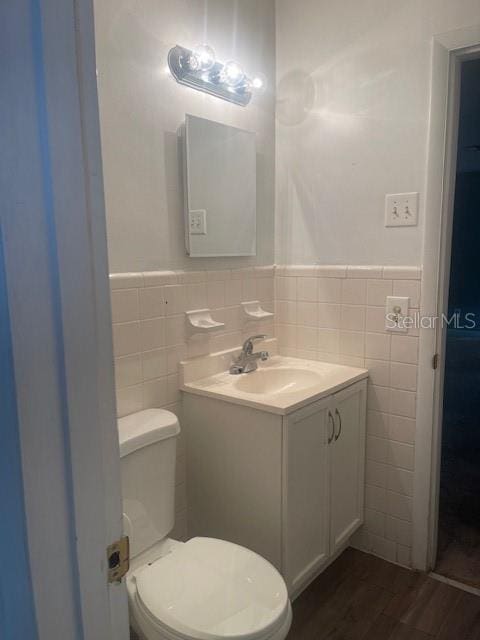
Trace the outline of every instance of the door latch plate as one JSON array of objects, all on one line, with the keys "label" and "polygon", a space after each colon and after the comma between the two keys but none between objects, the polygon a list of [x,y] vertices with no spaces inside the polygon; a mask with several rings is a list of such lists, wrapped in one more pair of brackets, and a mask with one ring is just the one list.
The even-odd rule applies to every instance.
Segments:
[{"label": "door latch plate", "polygon": [[124,536],[107,547],[108,579],[108,583],[119,583],[129,570],[130,563],[129,552],[129,540],[128,536]]}]

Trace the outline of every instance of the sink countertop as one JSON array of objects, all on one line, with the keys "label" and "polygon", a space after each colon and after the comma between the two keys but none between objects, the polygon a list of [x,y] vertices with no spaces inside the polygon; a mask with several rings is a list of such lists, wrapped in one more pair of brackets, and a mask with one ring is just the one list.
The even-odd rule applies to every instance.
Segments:
[{"label": "sink countertop", "polygon": [[[273,356],[267,362],[259,364],[257,371],[248,374],[232,375],[228,371],[182,384],[182,392],[210,397],[240,405],[248,406],[272,413],[286,415],[300,408],[334,393],[347,386],[367,377],[369,372],[365,369],[323,362],[280,356]],[[304,388],[280,390],[273,392],[263,391],[260,384],[255,392],[247,390],[249,385],[255,387],[257,381],[267,377],[269,372],[290,371],[299,370],[299,377],[308,378],[309,374],[314,381]]]}]

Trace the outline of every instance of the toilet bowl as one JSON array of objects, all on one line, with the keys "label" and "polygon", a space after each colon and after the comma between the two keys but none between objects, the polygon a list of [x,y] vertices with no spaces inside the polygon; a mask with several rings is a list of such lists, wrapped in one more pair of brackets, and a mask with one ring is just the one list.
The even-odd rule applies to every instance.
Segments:
[{"label": "toilet bowl", "polygon": [[126,580],[132,626],[143,640],[284,640],[290,627],[292,614],[285,582],[277,570],[268,561],[252,551],[233,543],[213,538],[195,537],[183,543],[167,537],[174,524],[174,505],[176,438],[180,432],[177,416],[165,410],[151,409],[119,419],[119,428],[125,532],[129,535],[131,548],[131,565]]}]

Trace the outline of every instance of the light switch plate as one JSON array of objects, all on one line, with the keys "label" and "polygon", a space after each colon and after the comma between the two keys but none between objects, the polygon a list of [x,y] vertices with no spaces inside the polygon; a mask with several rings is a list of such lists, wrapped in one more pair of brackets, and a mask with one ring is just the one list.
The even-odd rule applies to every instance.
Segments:
[{"label": "light switch plate", "polygon": [[192,235],[207,235],[206,210],[190,210],[189,213],[189,233]]},{"label": "light switch plate", "polygon": [[416,226],[418,222],[418,211],[419,195],[417,191],[412,193],[394,194],[387,194],[385,198],[385,227],[411,226]]},{"label": "light switch plate", "polygon": [[385,322],[385,327],[387,331],[406,333],[408,328],[404,322],[404,318],[408,316],[410,300],[410,297],[401,297],[387,296]]}]

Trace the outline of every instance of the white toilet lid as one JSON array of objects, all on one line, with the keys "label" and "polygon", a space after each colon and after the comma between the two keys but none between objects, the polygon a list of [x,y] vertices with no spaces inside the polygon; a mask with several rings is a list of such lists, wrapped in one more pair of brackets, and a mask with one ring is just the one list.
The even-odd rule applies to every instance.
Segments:
[{"label": "white toilet lid", "polygon": [[173,552],[141,570],[136,575],[137,594],[139,601],[158,625],[172,629],[177,635],[203,640],[218,638],[234,638],[251,639],[277,628],[288,615],[288,594],[283,578],[271,564],[259,555],[238,545],[216,539],[197,537],[175,548]]}]

